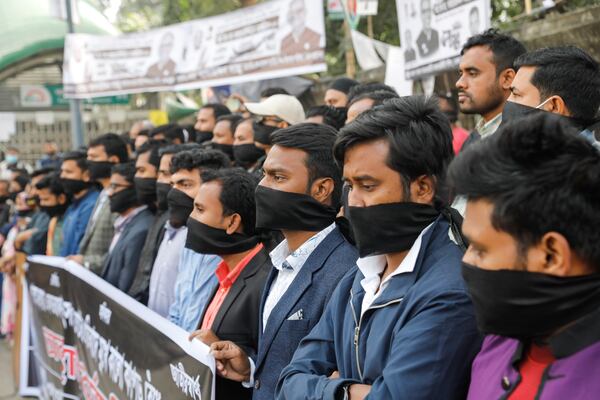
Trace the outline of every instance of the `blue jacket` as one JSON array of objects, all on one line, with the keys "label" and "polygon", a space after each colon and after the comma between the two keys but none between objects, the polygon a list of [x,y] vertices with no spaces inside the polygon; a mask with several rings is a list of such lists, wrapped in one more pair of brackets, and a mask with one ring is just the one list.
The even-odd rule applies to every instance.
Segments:
[{"label": "blue jacket", "polygon": [[[260,308],[260,331],[258,352],[255,361],[256,368],[254,376],[255,380],[253,400],[273,400],[276,384],[282,369],[290,363],[295,350],[303,337],[307,335],[319,320],[338,282],[355,264],[358,257],[356,249],[345,240],[338,228],[334,228],[313,251],[302,267],[289,288],[271,312],[266,329],[263,333],[262,314],[269,290],[277,274],[277,270],[272,268],[263,293]],[[303,319],[287,320],[293,315],[302,309]]]},{"label": "blue jacket", "polygon": [[[276,399],[333,399],[339,387],[347,381],[372,385],[368,399],[416,400],[421,399],[465,399],[468,387],[471,363],[481,345],[481,337],[477,331],[472,305],[465,289],[460,270],[462,251],[448,239],[449,226],[445,220],[438,219],[424,235],[414,271],[393,276],[388,285],[361,318],[361,309],[364,292],[360,282],[364,277],[357,266],[342,279],[318,324],[299,346],[290,365],[285,368],[277,385]],[[339,370],[340,379],[328,379],[329,374]]]},{"label": "blue jacket", "polygon": [[102,278],[126,293],[130,288],[138,268],[140,255],[149,229],[154,219],[152,212],[146,208],[133,217],[124,228],[114,247],[106,258],[102,274]]},{"label": "blue jacket", "polygon": [[68,207],[65,213],[63,225],[63,235],[60,253],[60,256],[64,257],[78,253],[79,244],[84,234],[86,229],[97,199],[99,195],[98,191],[91,189],[80,199],[73,200],[72,204]]}]

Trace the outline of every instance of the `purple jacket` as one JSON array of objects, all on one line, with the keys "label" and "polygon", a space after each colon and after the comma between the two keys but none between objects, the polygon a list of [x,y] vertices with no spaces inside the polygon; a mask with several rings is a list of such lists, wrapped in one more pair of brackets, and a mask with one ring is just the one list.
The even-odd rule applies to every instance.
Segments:
[{"label": "purple jacket", "polygon": [[[540,400],[560,400],[569,399],[588,400],[600,398],[600,312],[596,311],[585,317],[564,331],[549,340],[549,344],[556,361],[545,370],[536,398]],[[518,369],[519,363],[525,355],[526,345],[518,340],[489,334],[485,339],[481,350],[473,362],[468,400],[487,400],[506,399],[519,383],[521,378]]]}]

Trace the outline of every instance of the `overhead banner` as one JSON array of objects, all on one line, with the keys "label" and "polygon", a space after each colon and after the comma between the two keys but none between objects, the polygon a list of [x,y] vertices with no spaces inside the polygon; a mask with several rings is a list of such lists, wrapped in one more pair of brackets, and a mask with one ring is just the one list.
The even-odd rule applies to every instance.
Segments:
[{"label": "overhead banner", "polygon": [[490,0],[396,0],[402,48],[404,49],[405,71],[405,79],[413,79],[433,75],[439,72],[455,69],[458,65],[460,57],[460,51],[463,45],[469,37],[482,32],[490,26]]},{"label": "overhead banner", "polygon": [[[37,397],[45,399],[126,400],[153,400],[214,399],[214,359],[209,354],[209,348],[197,340],[188,342],[188,333],[148,309],[83,267],[58,257],[35,256],[28,259],[27,283],[30,329],[33,357],[21,356],[21,360],[33,359],[33,365],[21,362],[22,381],[29,382],[28,391],[31,395],[32,380],[38,390]],[[23,374],[29,374],[29,379],[23,379]]]},{"label": "overhead banner", "polygon": [[68,34],[65,44],[63,76],[65,98],[83,98],[154,91],[181,90],[251,81],[317,72],[326,70],[325,57],[325,32],[322,0],[274,0],[221,15],[173,25],[145,32],[116,36],[100,36],[85,34]]}]

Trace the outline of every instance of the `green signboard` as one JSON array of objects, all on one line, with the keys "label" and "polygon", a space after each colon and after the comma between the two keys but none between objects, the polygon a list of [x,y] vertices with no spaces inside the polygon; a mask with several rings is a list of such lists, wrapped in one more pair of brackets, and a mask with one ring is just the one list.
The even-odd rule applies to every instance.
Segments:
[{"label": "green signboard", "polygon": [[[20,89],[20,98],[22,107],[40,108],[43,107],[67,107],[69,104],[69,100],[64,98],[63,93],[63,85],[59,84],[45,84],[41,85],[23,85]],[[124,105],[129,104],[130,99],[130,95],[119,95],[115,96],[110,96],[87,99],[82,100],[84,104],[120,105]]]}]

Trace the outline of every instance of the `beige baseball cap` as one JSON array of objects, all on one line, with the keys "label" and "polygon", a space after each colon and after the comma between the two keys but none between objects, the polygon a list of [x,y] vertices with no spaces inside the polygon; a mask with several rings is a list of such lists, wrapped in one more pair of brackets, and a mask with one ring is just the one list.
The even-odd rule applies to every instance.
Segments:
[{"label": "beige baseball cap", "polygon": [[305,115],[303,107],[299,100],[294,96],[282,94],[276,94],[259,103],[245,103],[245,106],[248,111],[253,114],[263,116],[274,116],[292,125],[305,121]]}]

